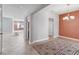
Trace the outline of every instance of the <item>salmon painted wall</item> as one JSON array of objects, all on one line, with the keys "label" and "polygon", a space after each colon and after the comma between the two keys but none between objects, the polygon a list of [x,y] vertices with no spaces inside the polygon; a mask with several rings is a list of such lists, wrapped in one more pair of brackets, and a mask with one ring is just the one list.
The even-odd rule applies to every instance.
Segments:
[{"label": "salmon painted wall", "polygon": [[70,21],[66,20],[61,19],[68,14],[67,13],[60,15],[59,16],[59,35],[67,37],[79,39],[79,10],[77,11],[70,12],[70,15],[75,16],[75,20],[68,20]]}]

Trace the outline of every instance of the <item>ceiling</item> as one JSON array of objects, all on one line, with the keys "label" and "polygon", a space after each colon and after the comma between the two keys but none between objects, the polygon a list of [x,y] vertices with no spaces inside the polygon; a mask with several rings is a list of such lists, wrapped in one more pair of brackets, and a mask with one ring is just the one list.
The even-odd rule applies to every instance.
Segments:
[{"label": "ceiling", "polygon": [[[38,11],[43,8],[47,6],[49,4],[4,4],[3,7],[3,17],[8,17],[18,19],[16,18],[20,19],[23,19],[27,16]],[[73,11],[79,10],[79,4],[69,4],[69,6],[66,5],[68,4],[52,4],[48,6],[50,11],[52,12],[50,13],[55,13],[59,15],[62,14]]]},{"label": "ceiling", "polygon": [[50,7],[51,12],[53,12],[59,15],[62,14],[67,13],[73,11],[79,10],[79,4],[57,4],[53,5],[50,5],[51,9]]},{"label": "ceiling", "polygon": [[27,16],[45,7],[46,6],[48,5],[46,4],[3,4],[3,17],[8,17],[18,19],[23,19]]}]

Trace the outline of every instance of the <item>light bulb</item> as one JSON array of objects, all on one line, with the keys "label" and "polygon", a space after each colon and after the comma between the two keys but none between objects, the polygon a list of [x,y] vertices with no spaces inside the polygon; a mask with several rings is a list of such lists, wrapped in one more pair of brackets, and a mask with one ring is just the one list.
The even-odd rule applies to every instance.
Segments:
[{"label": "light bulb", "polygon": [[73,19],[71,20],[75,19],[75,16],[70,16],[70,19]]}]

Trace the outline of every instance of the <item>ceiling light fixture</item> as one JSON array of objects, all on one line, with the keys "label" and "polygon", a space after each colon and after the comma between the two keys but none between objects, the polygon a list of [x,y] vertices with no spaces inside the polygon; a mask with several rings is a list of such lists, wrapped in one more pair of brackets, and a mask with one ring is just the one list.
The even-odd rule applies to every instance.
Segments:
[{"label": "ceiling light fixture", "polygon": [[[75,18],[75,16],[71,16],[68,12],[67,16],[63,17],[63,20],[74,20]],[[67,6],[70,6],[70,4],[67,4]],[[69,9],[68,10],[69,12]]]}]

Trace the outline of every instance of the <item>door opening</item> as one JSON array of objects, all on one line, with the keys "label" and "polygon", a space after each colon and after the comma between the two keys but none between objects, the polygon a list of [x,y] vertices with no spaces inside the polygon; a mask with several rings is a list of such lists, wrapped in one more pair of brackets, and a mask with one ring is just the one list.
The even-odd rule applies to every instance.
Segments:
[{"label": "door opening", "polygon": [[0,9],[0,56],[2,53],[2,41],[3,37],[2,28],[2,21],[3,23],[2,18],[2,7],[1,9],[2,5],[0,5],[1,6]]},{"label": "door opening", "polygon": [[31,43],[31,17],[29,16],[27,17],[26,18],[26,31],[25,29],[26,33],[25,31],[26,35],[26,39],[29,44]]},{"label": "door opening", "polygon": [[48,35],[49,39],[52,39],[54,35],[54,19],[53,18],[49,18],[49,29],[48,33],[49,31]]}]

